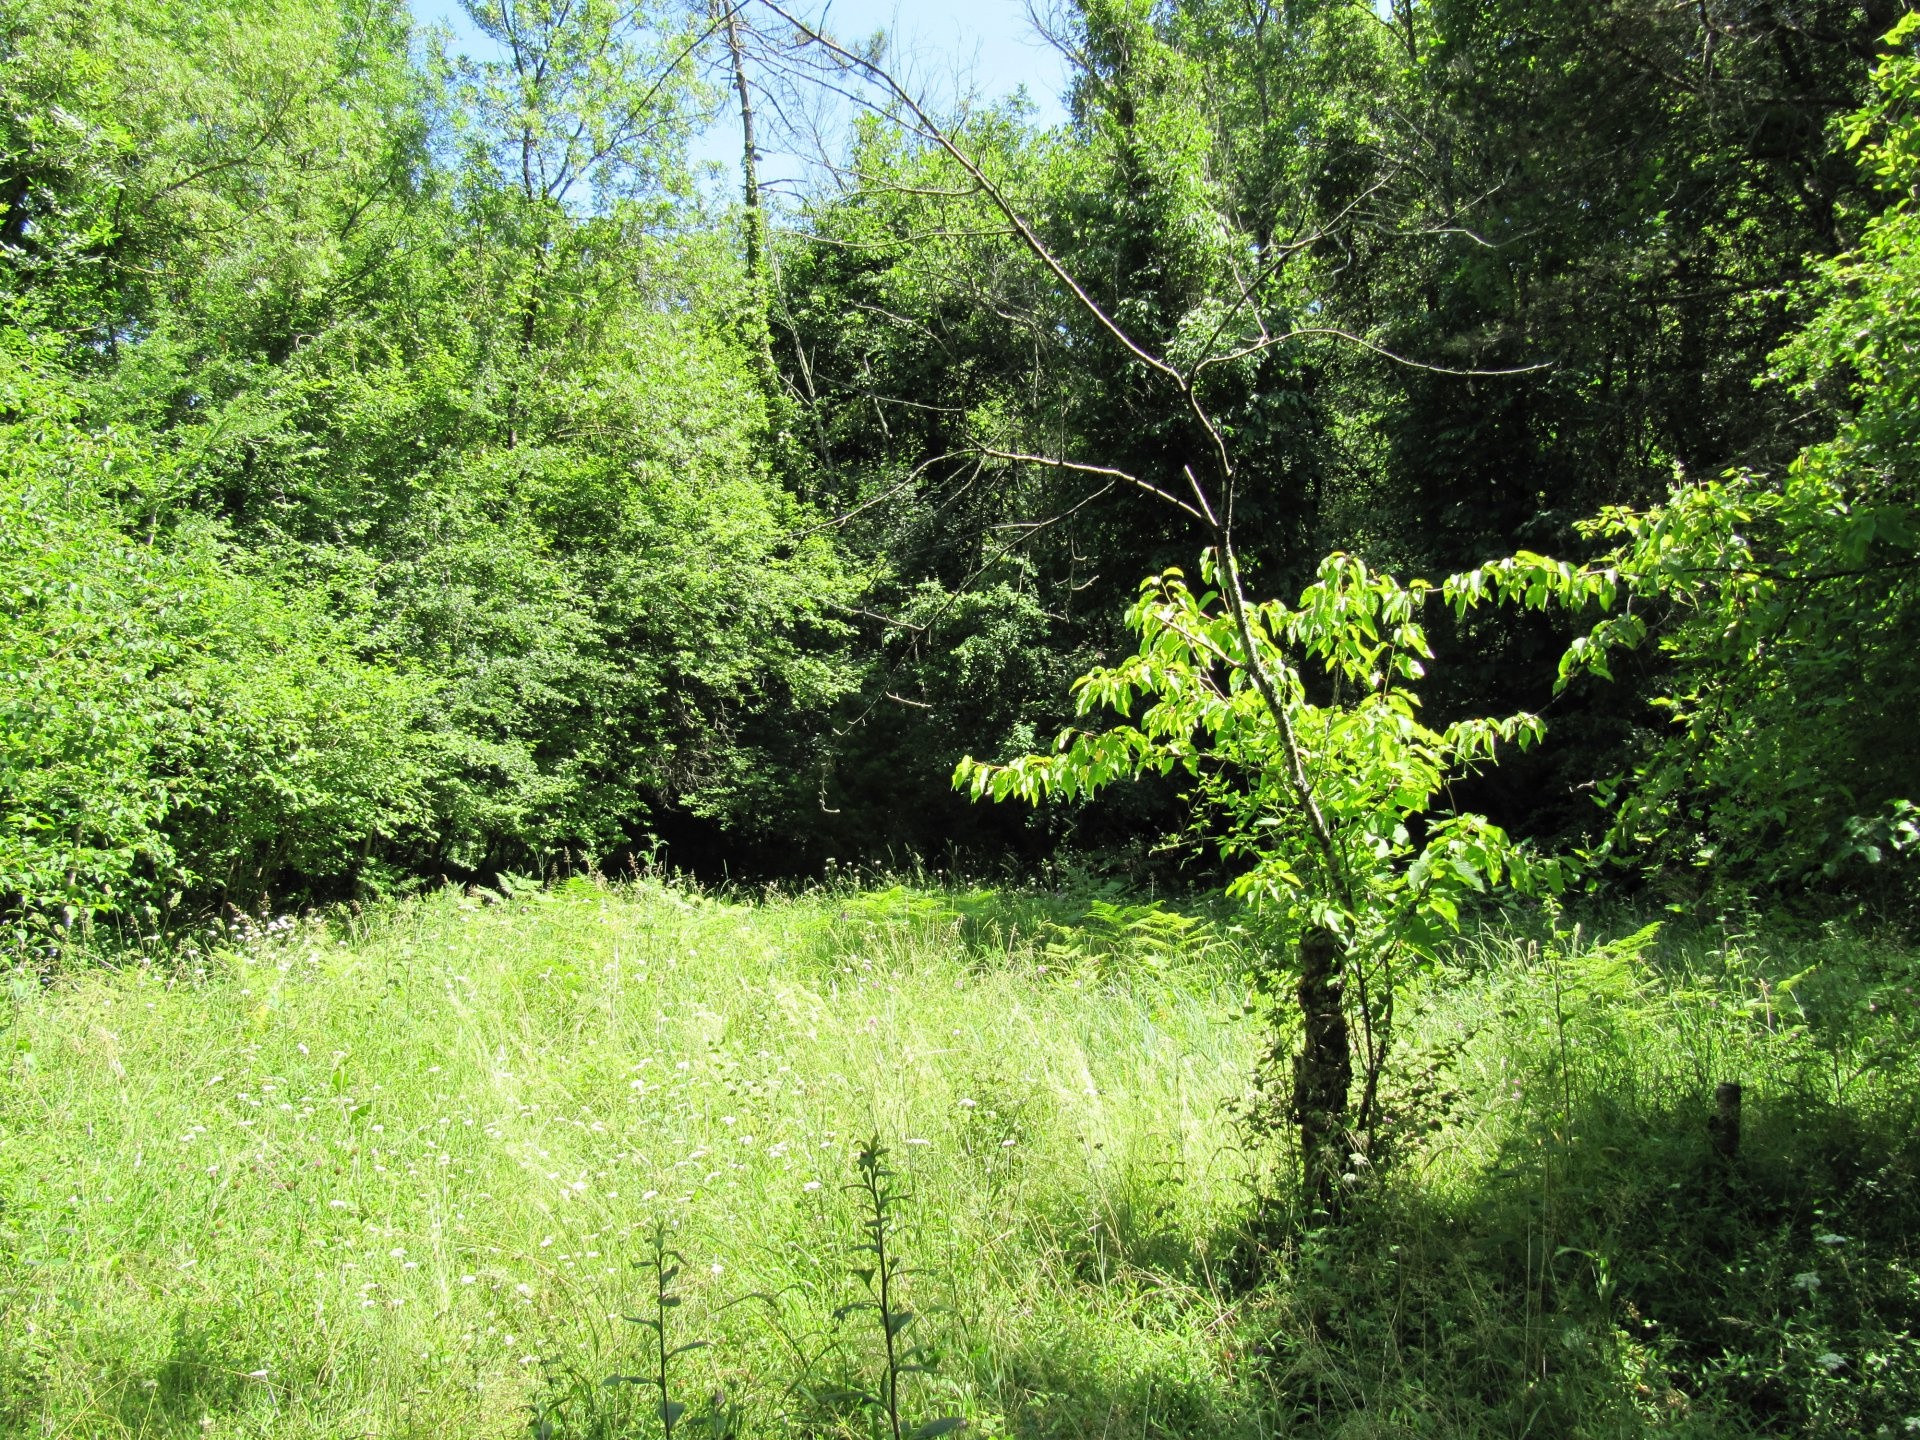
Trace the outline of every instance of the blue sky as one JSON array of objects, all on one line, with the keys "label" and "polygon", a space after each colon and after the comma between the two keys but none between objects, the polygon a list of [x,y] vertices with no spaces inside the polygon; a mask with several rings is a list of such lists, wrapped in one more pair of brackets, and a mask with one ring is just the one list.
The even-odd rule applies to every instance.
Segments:
[{"label": "blue sky", "polygon": [[[1065,119],[1061,96],[1067,79],[1064,59],[1035,33],[1028,18],[1025,0],[830,0],[799,0],[798,9],[814,17],[825,16],[825,27],[844,37],[864,39],[882,28],[889,33],[898,65],[937,95],[954,93],[956,79],[991,99],[1005,97],[1024,84],[1037,108],[1034,119],[1043,126]],[[695,157],[736,164],[739,144],[737,116],[725,111],[695,147]],[[478,39],[454,0],[409,0],[418,21],[448,23],[468,44]],[[792,166],[771,155],[765,167],[772,175],[790,174]]]}]

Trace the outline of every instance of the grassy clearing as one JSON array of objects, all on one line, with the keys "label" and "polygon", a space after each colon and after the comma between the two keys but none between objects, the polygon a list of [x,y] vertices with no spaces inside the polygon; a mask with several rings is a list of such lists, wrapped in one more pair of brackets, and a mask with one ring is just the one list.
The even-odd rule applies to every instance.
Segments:
[{"label": "grassy clearing", "polygon": [[[1389,1155],[1354,1169],[1355,1220],[1341,1232],[1258,1247],[1248,1233],[1253,1162],[1226,1110],[1246,1090],[1258,1029],[1243,1013],[1240,937],[1214,922],[1105,904],[901,889],[733,903],[654,883],[617,891],[579,882],[496,905],[448,894],[353,921],[234,940],[197,959],[14,985],[0,1083],[0,1430],[28,1436],[507,1436],[544,1414],[555,1436],[658,1433],[648,1392],[598,1382],[644,1369],[653,1280],[643,1263],[660,1222],[686,1259],[672,1335],[712,1342],[675,1363],[687,1403],[724,1391],[751,1434],[866,1434],[869,1421],[838,1392],[873,1379],[881,1342],[858,1300],[854,1153],[878,1134],[915,1196],[901,1211],[908,1302],[942,1363],[901,1388],[910,1419],[964,1414],[973,1433],[1048,1436],[1903,1434],[1920,1411],[1915,969],[1906,955],[1834,940],[1769,954],[1725,933],[1673,947],[1487,934],[1409,1021]],[[1718,1078],[1747,1084],[1741,1160],[1717,1166],[1702,1123]]]},{"label": "grassy clearing", "polygon": [[[641,1311],[639,1260],[656,1217],[674,1224],[692,1272],[685,1330],[717,1344],[688,1362],[690,1386],[726,1385],[788,1414],[803,1410],[795,1346],[817,1376],[856,1365],[853,1336],[834,1349],[830,1311],[849,1300],[851,1154],[877,1132],[919,1190],[903,1240],[958,1352],[940,1403],[982,1413],[1000,1384],[1088,1396],[1083,1360],[1108,1384],[1212,1383],[1218,1303],[1203,1290],[1124,1266],[1116,1243],[1180,1248],[1230,1220],[1240,1171],[1221,1103],[1244,1083],[1249,1036],[1223,1020],[1235,996],[1199,957],[1138,955],[1123,987],[1104,983],[1098,956],[1065,973],[988,900],[969,923],[951,902],[903,894],[738,906],[659,886],[617,895],[583,885],[493,908],[451,897],[385,912],[351,942],[315,928],[229,950],[187,976],[149,971],[87,977],[17,1003],[0,1157],[7,1235],[7,1414],[14,1427],[63,1435],[218,1431],[282,1435],[505,1434],[521,1430],[544,1377],[632,1368],[644,1336],[613,1316]],[[778,1299],[717,1309],[748,1290]]]}]

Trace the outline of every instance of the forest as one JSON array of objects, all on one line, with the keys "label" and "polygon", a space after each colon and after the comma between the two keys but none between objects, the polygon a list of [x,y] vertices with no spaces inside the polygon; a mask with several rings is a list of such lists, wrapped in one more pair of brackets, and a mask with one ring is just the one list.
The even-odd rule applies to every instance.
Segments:
[{"label": "forest", "polygon": [[[1920,10],[1902,0],[1032,0],[1031,23],[1067,62],[1066,120],[922,78],[913,57],[795,0],[463,0],[460,33],[386,0],[0,0],[0,1217],[0,1431],[36,1435],[1014,1436],[1912,1435],[1920,1421],[1920,304]],[[717,126],[735,138],[730,164],[694,158]]]}]

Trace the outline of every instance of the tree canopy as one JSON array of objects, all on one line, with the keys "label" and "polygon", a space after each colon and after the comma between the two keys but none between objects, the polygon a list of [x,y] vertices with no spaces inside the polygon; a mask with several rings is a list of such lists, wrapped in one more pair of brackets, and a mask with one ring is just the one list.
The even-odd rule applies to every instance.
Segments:
[{"label": "tree canopy", "polygon": [[[473,56],[390,0],[223,0],[197,5],[4,0],[0,162],[0,507],[0,904],[21,937],[522,872],[624,864],[657,849],[696,869],[773,876],[886,854],[1026,867],[1058,857],[1194,884],[1269,884],[1296,812],[1184,761],[1200,733],[1265,774],[1197,644],[1248,645],[1183,573],[1221,536],[1275,653],[1313,652],[1314,595],[1401,627],[1450,574],[1518,604],[1438,607],[1376,682],[1353,663],[1283,667],[1325,784],[1355,743],[1401,778],[1355,807],[1367,912],[1469,814],[1508,864],[1566,854],[1589,884],[1689,904],[1729,892],[1905,914],[1914,842],[1912,364],[1915,34],[1906,4],[1396,0],[1074,0],[1049,12],[1074,77],[1067,123],[1043,131],[1017,105],[933,107],[892,80],[884,49],[836,42],[789,6],[472,0]],[[734,204],[688,158],[694,135],[736,109],[781,144],[820,84],[868,103],[816,179],[783,203],[751,181]],[[1008,777],[1072,722],[1079,674],[1135,748],[1085,772],[1152,771],[1140,786],[1070,785],[1057,755],[1039,808],[974,806],[948,782],[963,757]],[[1478,717],[1539,713],[1530,752],[1454,774]]]}]

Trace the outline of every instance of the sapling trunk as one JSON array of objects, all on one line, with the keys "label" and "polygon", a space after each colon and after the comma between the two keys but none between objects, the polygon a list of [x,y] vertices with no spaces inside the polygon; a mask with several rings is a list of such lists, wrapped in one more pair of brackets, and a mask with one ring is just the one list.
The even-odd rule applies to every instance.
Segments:
[{"label": "sapling trunk", "polygon": [[1348,1142],[1348,1116],[1352,1071],[1349,1031],[1344,1002],[1344,946],[1338,935],[1317,926],[1304,932],[1298,944],[1298,998],[1304,1022],[1302,1045],[1294,1065],[1293,1117],[1298,1128],[1302,1168],[1303,1196],[1307,1210],[1331,1217],[1339,1213],[1340,1183]]}]

